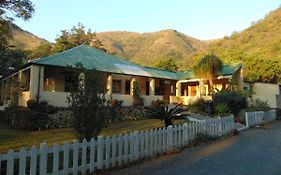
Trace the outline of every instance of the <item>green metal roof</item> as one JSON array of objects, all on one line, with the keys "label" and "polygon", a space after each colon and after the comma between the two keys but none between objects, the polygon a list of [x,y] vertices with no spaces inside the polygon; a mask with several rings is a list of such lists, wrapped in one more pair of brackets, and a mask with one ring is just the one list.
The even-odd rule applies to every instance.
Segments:
[{"label": "green metal roof", "polygon": [[[141,66],[128,61],[122,59],[110,54],[94,48],[84,45],[83,45],[64,51],[60,53],[43,58],[31,61],[31,64],[46,65],[64,67],[76,67],[78,63],[83,65],[83,67],[90,70],[93,69],[100,71],[107,72],[123,74],[143,76],[149,77],[169,79],[188,79],[195,78],[191,70],[180,72],[165,71],[160,69]],[[241,66],[241,64],[239,68],[235,67],[228,66],[224,66],[222,73],[224,75],[230,75],[237,71]]]},{"label": "green metal roof", "polygon": [[[232,75],[239,70],[242,66],[242,64],[235,64],[231,65],[224,65],[222,71],[217,75],[220,76],[227,76]],[[188,71],[177,72],[177,76],[179,80],[192,79],[197,78],[194,74],[192,70],[186,70]]]}]

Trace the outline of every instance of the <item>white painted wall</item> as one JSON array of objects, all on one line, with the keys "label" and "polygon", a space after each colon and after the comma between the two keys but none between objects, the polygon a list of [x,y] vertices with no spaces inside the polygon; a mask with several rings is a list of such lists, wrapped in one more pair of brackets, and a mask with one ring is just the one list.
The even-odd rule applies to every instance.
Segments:
[{"label": "white painted wall", "polygon": [[128,106],[133,105],[133,96],[125,94],[114,94],[113,92],[112,96],[112,100],[113,99],[123,100],[123,104],[121,105],[125,106]]},{"label": "white painted wall", "polygon": [[144,99],[144,105],[147,106],[151,105],[152,103],[152,101],[163,100],[163,96],[142,96]]},{"label": "white painted wall", "polygon": [[60,107],[67,107],[69,106],[67,101],[67,97],[71,94],[70,93],[62,92],[52,92],[44,91],[40,94],[41,96],[40,101],[44,100],[49,102],[50,105],[52,105]]},{"label": "white painted wall", "polygon": [[260,99],[264,101],[267,101],[268,103],[271,108],[280,108],[281,110],[281,86],[277,84],[263,83],[254,83],[253,86],[253,90],[255,94],[253,95],[253,99]]}]

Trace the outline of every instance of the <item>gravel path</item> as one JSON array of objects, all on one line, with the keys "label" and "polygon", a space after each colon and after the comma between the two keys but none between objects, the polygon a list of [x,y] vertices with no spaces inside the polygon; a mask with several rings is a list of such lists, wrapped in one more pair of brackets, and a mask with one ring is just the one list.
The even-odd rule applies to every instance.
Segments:
[{"label": "gravel path", "polygon": [[175,175],[186,175],[190,174],[203,175],[218,175],[222,174],[233,175],[276,175],[281,174],[281,122],[277,121],[273,123],[268,124],[261,128],[257,129],[251,129],[241,133],[239,135],[220,140],[204,145],[185,150],[178,154],[163,156],[151,161],[147,161],[144,163],[127,168],[114,171],[107,173],[114,175],[124,175],[128,174],[139,175],[166,175],[170,174]]}]

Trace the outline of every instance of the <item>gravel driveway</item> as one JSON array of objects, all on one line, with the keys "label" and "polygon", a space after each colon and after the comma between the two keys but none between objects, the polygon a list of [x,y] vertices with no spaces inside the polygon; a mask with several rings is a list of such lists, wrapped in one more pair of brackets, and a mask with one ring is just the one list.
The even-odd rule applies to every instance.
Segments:
[{"label": "gravel driveway", "polygon": [[236,136],[230,137],[197,147],[183,150],[181,153],[167,156],[160,157],[151,161],[147,161],[141,164],[132,166],[132,167],[114,171],[107,174],[116,175],[124,175],[128,174],[139,175],[166,175],[170,174],[175,175],[187,174],[206,175],[218,175],[222,174],[231,175],[276,175],[281,174],[281,122],[275,121],[274,123],[268,124],[261,128],[257,129],[256,128],[245,131]]}]

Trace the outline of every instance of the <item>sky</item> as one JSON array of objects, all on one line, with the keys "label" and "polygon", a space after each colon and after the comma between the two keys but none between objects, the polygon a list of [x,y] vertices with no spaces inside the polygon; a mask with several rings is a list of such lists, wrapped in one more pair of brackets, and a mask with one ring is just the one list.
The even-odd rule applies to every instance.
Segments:
[{"label": "sky", "polygon": [[54,42],[56,37],[59,35],[61,30],[70,29],[80,22],[88,29],[96,32],[117,31],[127,31],[144,33],[145,32],[152,32],[169,29],[173,29],[201,40],[215,39],[230,35],[235,31],[240,31],[250,26],[252,22],[257,21],[265,17],[269,12],[278,8],[281,4],[281,0],[31,0],[35,6],[35,12],[33,18],[28,21],[24,21],[16,18],[15,23],[22,28],[36,35],[49,41]]}]

